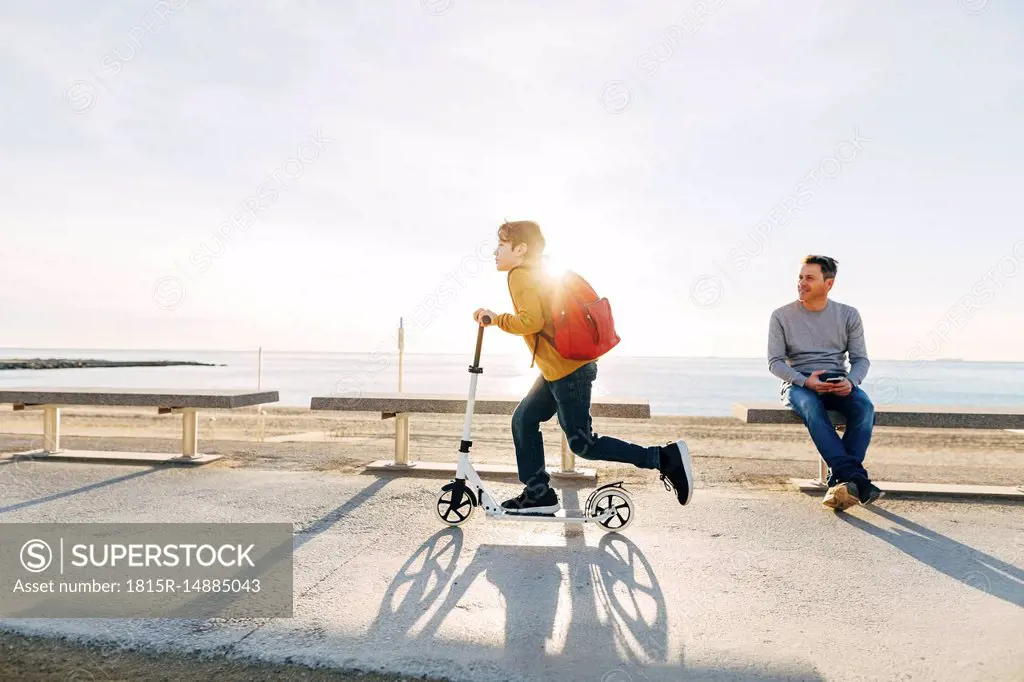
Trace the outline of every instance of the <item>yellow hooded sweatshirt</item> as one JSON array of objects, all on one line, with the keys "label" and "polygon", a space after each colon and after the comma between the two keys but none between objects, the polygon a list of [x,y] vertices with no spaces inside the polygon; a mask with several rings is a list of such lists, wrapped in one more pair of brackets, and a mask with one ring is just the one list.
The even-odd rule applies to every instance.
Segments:
[{"label": "yellow hooded sweatshirt", "polygon": [[532,355],[536,347],[536,364],[547,381],[555,381],[568,375],[589,362],[563,358],[551,344],[539,333],[544,332],[550,337],[554,337],[554,324],[549,318],[548,302],[551,283],[540,268],[532,266],[521,266],[512,269],[508,274],[508,285],[515,313],[498,314],[493,323],[505,332],[523,336]]}]

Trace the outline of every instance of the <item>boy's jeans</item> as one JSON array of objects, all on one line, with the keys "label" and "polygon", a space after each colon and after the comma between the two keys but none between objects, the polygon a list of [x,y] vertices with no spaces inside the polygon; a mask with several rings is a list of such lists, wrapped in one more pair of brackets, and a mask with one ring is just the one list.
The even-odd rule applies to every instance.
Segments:
[{"label": "boy's jeans", "polygon": [[[785,405],[791,407],[803,420],[817,449],[830,470],[828,487],[858,478],[870,478],[862,465],[871,439],[874,422],[874,407],[868,395],[856,385],[848,396],[825,393],[821,395],[810,389],[794,385],[787,385],[782,392],[782,398]],[[841,440],[827,414],[828,409],[839,412],[846,417],[846,430]]]},{"label": "boy's jeans", "polygon": [[516,451],[519,478],[532,494],[542,494],[548,487],[550,478],[545,468],[544,448],[540,424],[557,415],[571,451],[585,459],[629,463],[641,468],[656,469],[660,463],[660,451],[658,447],[645,447],[607,436],[600,436],[592,431],[592,421],[590,410],[592,384],[597,375],[597,362],[590,362],[564,378],[550,383],[541,375],[513,413],[512,422],[512,433]]}]

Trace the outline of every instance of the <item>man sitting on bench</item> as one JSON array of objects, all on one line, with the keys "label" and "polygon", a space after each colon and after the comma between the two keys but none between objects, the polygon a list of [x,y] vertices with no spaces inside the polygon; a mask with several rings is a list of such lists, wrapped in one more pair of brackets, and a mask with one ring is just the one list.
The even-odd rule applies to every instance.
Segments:
[{"label": "man sitting on bench", "polygon": [[[810,255],[804,258],[798,281],[798,299],[773,311],[770,320],[767,351],[769,371],[783,381],[781,392],[783,403],[791,408],[802,418],[817,449],[829,468],[828,489],[822,503],[831,509],[844,510],[854,505],[874,502],[884,493],[871,482],[863,464],[874,426],[874,407],[869,397],[860,387],[870,368],[862,321],[857,308],[827,299],[837,273],[837,261],[827,256]],[[846,417],[846,431],[841,440],[826,413],[830,410],[840,412]],[[847,355],[851,369],[846,370]]]}]

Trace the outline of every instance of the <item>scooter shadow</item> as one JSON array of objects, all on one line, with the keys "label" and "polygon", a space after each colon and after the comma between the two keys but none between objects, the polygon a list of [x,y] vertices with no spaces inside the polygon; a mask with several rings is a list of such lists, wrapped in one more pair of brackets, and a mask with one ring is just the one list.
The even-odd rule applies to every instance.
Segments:
[{"label": "scooter shadow", "polygon": [[[480,657],[506,670],[547,679],[572,678],[581,662],[592,670],[612,671],[628,664],[644,666],[670,663],[665,599],[651,566],[637,546],[621,534],[604,534],[596,546],[513,546],[486,544],[477,547],[468,565],[457,566],[463,547],[463,531],[458,527],[437,532],[408,559],[389,586],[370,631],[372,638],[390,642],[428,639],[440,658],[464,656],[474,645],[451,635],[471,628],[477,641],[499,645]],[[470,590],[481,577],[499,592],[502,604],[496,603],[486,587]],[[504,628],[494,627],[503,615]],[[449,627],[442,635],[442,627],[450,618]]]}]

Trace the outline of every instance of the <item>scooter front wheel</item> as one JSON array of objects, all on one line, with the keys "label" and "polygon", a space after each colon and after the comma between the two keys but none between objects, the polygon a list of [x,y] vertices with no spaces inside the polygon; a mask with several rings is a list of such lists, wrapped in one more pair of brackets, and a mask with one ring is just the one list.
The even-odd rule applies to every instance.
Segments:
[{"label": "scooter front wheel", "polygon": [[632,498],[623,488],[611,487],[598,493],[590,502],[587,512],[589,516],[596,518],[607,515],[607,517],[596,521],[597,525],[607,532],[621,532],[631,525],[635,515],[635,507]]},{"label": "scooter front wheel", "polygon": [[[437,497],[436,510],[438,518],[445,524],[451,526],[459,526],[467,522],[471,517],[476,506],[476,501],[472,491],[464,485],[460,485],[454,482],[443,486],[441,494]],[[457,504],[455,500],[457,486],[462,487]]]}]

